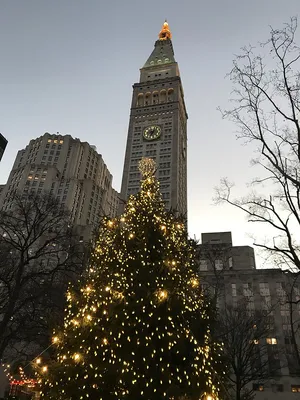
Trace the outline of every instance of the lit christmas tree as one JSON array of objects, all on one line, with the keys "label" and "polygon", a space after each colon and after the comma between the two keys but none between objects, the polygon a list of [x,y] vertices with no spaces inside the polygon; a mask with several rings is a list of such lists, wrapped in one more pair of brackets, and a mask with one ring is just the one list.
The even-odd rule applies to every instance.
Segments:
[{"label": "lit christmas tree", "polygon": [[208,312],[202,296],[195,263],[195,245],[188,239],[185,224],[173,214],[166,211],[159,189],[159,184],[155,177],[155,162],[149,158],[140,161],[140,170],[142,175],[141,190],[137,195],[129,198],[123,215],[117,218],[104,220],[99,235],[87,278],[82,282],[80,292],[70,288],[67,297],[68,303],[63,330],[55,334],[53,341],[57,348],[56,361],[47,366],[39,363],[43,398],[52,399],[134,400],[173,399],[218,399],[218,383],[215,368],[218,362],[212,355],[218,347],[210,342]]}]

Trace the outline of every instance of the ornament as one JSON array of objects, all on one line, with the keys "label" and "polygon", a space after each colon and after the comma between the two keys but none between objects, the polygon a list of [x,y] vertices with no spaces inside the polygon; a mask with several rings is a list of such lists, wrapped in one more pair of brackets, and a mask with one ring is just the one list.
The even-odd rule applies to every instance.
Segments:
[{"label": "ornament", "polygon": [[156,164],[154,160],[150,158],[142,158],[139,163],[138,168],[139,166],[139,170],[143,178],[147,178],[153,176],[156,170]]}]

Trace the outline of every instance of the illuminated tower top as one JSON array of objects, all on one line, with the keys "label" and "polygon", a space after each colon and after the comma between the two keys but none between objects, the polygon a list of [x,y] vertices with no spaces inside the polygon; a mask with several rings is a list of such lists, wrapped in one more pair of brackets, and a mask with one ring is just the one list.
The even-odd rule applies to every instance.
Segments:
[{"label": "illuminated tower top", "polygon": [[172,38],[172,34],[170,30],[169,25],[167,21],[165,21],[159,34],[159,38],[160,40],[164,40],[171,39]]},{"label": "illuminated tower top", "polygon": [[150,56],[147,60],[142,69],[154,67],[160,67],[164,65],[172,64],[176,64],[174,56],[174,52],[172,44],[172,34],[170,30],[169,25],[167,21],[165,21],[158,35],[158,39],[155,43],[155,47]]}]

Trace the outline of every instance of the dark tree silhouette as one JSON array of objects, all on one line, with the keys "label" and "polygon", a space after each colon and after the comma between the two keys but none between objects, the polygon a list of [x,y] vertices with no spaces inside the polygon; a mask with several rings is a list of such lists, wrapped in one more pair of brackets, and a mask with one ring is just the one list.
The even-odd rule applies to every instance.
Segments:
[{"label": "dark tree silhouette", "polygon": [[31,194],[24,196],[16,193],[10,201],[11,207],[0,210],[0,354],[0,358],[25,357],[35,353],[40,348],[46,347],[52,329],[62,318],[64,306],[64,294],[67,290],[68,282],[76,280],[83,270],[85,258],[84,248],[80,243],[74,229],[71,224],[68,212],[61,208],[60,203],[49,195],[39,196]]},{"label": "dark tree silhouette", "polygon": [[273,260],[277,265],[300,270],[299,228],[300,224],[300,127],[299,123],[300,101],[300,49],[295,40],[297,25],[297,19],[293,18],[281,29],[271,29],[269,40],[260,47],[262,54],[253,47],[244,48],[241,54],[233,61],[233,69],[229,75],[234,87],[232,101],[235,106],[231,109],[223,111],[223,116],[234,122],[238,129],[238,137],[247,142],[251,142],[257,145],[258,156],[252,163],[261,167],[262,176],[253,180],[253,190],[248,196],[238,199],[232,197],[233,184],[227,179],[223,179],[220,186],[216,191],[216,203],[226,202],[240,209],[246,213],[249,221],[264,225],[272,231],[267,240],[256,239],[254,244],[267,252],[267,256]]}]

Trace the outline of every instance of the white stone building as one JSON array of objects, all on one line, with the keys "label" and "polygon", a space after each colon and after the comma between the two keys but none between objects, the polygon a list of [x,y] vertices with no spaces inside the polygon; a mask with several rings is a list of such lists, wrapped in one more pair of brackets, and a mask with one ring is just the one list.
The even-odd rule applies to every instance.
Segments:
[{"label": "white stone building", "polygon": [[45,133],[44,135],[36,139],[32,139],[26,147],[18,152],[7,182],[0,194],[0,208],[9,209],[12,205],[10,200],[13,192],[18,191],[24,193],[31,191],[41,194],[47,192],[58,198],[65,207],[71,212],[72,220],[77,226],[90,227],[97,223],[101,215],[117,215],[118,194],[112,187],[112,177],[101,155],[96,151],[96,147],[67,135]]}]

